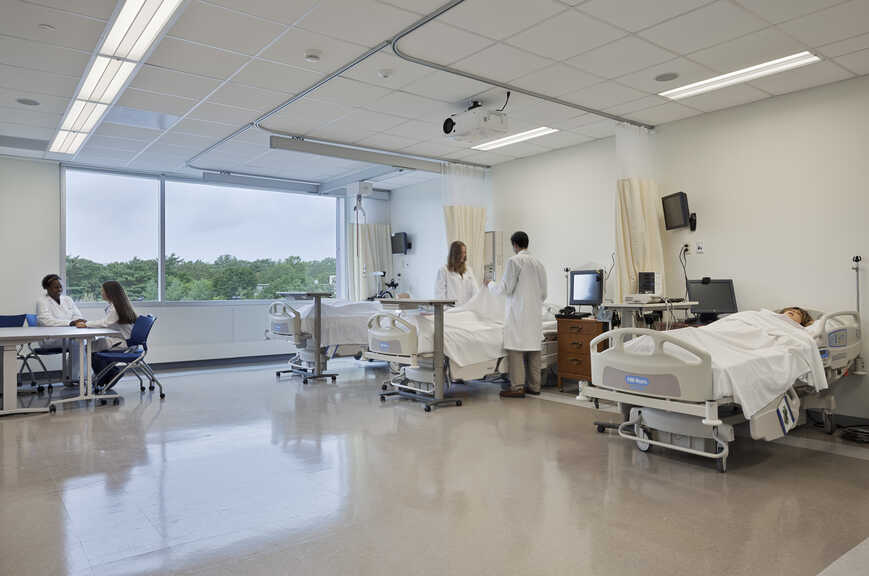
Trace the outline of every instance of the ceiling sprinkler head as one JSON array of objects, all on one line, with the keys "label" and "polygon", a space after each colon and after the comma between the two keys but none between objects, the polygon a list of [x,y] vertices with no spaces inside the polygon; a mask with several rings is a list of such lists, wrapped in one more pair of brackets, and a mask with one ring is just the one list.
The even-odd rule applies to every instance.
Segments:
[{"label": "ceiling sprinkler head", "polygon": [[391,77],[393,73],[393,70],[388,68],[382,68],[384,69],[379,69],[377,72],[378,76],[382,79],[387,79]]},{"label": "ceiling sprinkler head", "polygon": [[320,62],[322,53],[320,50],[314,49],[310,49],[305,51],[304,57],[307,62],[314,63]]}]

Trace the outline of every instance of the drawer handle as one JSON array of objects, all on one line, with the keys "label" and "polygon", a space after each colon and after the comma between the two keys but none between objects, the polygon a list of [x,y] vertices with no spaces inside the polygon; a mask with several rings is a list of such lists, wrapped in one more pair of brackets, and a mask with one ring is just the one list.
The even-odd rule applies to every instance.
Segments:
[{"label": "drawer handle", "polygon": [[583,342],[571,342],[569,345],[575,348],[581,349],[583,345]]},{"label": "drawer handle", "polygon": [[570,326],[568,329],[570,332],[579,333],[583,332],[583,326],[579,325],[581,326]]},{"label": "drawer handle", "polygon": [[582,362],[581,360],[574,358],[569,359],[569,361],[574,364],[581,364]]}]

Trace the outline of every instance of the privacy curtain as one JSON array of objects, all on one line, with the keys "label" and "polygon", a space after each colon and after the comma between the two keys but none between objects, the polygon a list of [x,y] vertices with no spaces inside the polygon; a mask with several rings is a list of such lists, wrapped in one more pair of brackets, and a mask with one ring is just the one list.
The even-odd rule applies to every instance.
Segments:
[{"label": "privacy curtain", "polygon": [[[468,256],[468,266],[473,272],[477,279],[482,279],[484,271],[485,236],[487,213],[486,206],[491,204],[491,181],[488,169],[450,163],[444,166],[442,177],[443,189],[444,218],[447,244],[447,249],[452,242],[457,240],[466,243]],[[446,250],[442,261],[446,262]]]},{"label": "privacy curtain", "polygon": [[393,272],[390,224],[363,224],[349,223],[347,227],[347,254],[348,296],[351,301],[363,301],[370,297],[375,296],[382,286],[382,279],[372,273],[380,271],[385,272],[384,281],[393,278]]},{"label": "privacy curtain", "polygon": [[661,274],[662,284],[666,286],[664,279],[665,265],[663,253],[662,226],[660,211],[660,196],[654,176],[653,159],[653,136],[648,130],[628,125],[619,125],[616,131],[616,148],[619,165],[619,178],[617,182],[616,209],[616,241],[617,301],[622,301],[625,295],[638,292],[638,272],[655,272]]}]

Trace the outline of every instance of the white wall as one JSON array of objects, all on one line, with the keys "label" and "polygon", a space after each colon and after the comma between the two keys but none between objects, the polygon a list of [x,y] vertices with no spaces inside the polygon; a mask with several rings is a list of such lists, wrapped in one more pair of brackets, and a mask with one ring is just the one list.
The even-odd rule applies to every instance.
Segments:
[{"label": "white wall", "polygon": [[596,264],[609,269],[614,248],[614,223],[616,167],[614,139],[608,139],[494,166],[493,183],[495,226],[509,233],[521,229],[530,236],[529,251],[542,260],[548,272],[549,295],[548,301],[565,306],[567,299],[564,268]]},{"label": "white wall", "polygon": [[447,249],[446,234],[443,216],[443,206],[441,180],[437,178],[419,184],[394,190],[391,194],[391,227],[393,232],[406,232],[413,247],[406,255],[394,255],[394,268],[396,273],[400,273],[399,291],[409,293],[416,298],[433,298],[437,269],[446,263]]},{"label": "white wall", "polygon": [[[869,151],[869,76],[675,122],[659,128],[655,137],[661,194],[686,191],[691,209],[698,214],[698,232],[664,232],[671,294],[682,294],[682,275],[676,256],[681,243],[703,241],[706,254],[689,257],[689,278],[708,276],[734,279],[739,307],[745,309],[799,305],[827,310],[855,308],[854,274],[849,268],[852,255],[869,256],[869,189],[864,167]],[[531,237],[531,248],[547,265],[553,301],[564,301],[565,293],[561,267],[593,261],[607,264],[614,245],[614,202],[616,166],[614,141],[601,141],[499,165],[493,170],[496,223],[502,230],[525,229]],[[853,377],[836,386],[840,414],[869,418],[869,380]],[[869,356],[869,338],[863,355]]]},{"label": "white wall", "polygon": [[0,314],[18,314],[35,312],[35,295],[41,291],[40,283],[43,276],[49,273],[59,273],[60,257],[60,171],[57,163],[6,157],[0,156],[0,252]]}]

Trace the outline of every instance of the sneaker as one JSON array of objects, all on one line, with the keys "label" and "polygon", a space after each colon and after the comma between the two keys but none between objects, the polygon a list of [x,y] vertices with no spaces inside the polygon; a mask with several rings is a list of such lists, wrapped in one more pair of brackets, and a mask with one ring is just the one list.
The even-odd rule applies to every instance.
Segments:
[{"label": "sneaker", "polygon": [[500,397],[505,398],[525,398],[525,391],[521,389],[519,390],[514,390],[504,390],[500,391]]}]

